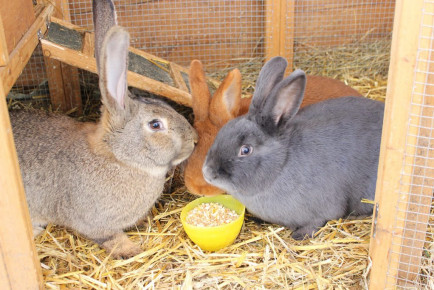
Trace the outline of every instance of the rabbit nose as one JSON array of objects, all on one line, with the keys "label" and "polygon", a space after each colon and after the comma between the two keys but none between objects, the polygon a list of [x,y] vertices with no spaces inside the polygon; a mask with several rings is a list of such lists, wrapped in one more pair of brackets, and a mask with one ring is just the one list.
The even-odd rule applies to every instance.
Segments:
[{"label": "rabbit nose", "polygon": [[199,139],[199,136],[196,130],[196,129],[193,128],[193,140],[194,144],[197,144]]}]

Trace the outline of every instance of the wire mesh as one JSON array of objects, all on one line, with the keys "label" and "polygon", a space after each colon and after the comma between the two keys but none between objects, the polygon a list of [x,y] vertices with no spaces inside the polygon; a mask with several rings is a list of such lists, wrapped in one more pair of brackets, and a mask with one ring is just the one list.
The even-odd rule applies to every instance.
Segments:
[{"label": "wire mesh", "polygon": [[[115,0],[119,24],[127,28],[131,35],[131,46],[187,67],[192,59],[200,59],[210,73],[256,59],[261,62],[269,48],[284,41],[283,54],[294,57],[294,65],[306,70],[322,65],[312,59],[308,64],[300,62],[304,56],[303,51],[318,51],[327,55],[327,48],[346,47],[356,47],[361,43],[379,40],[390,41],[393,18],[394,0],[369,1],[365,0],[352,1],[336,0],[321,1],[317,0],[304,0],[300,1],[244,0],[229,1],[211,0],[147,0],[143,1],[131,0]],[[34,56],[12,91],[21,93],[30,87],[34,89],[43,84],[47,78],[41,53]],[[69,0],[69,12],[72,23],[93,31],[91,0]],[[92,79],[81,73],[82,85]],[[348,66],[343,65],[342,69],[348,70]],[[285,34],[284,40],[279,39]],[[276,29],[283,29],[282,33]],[[281,13],[286,13],[282,18]]]},{"label": "wire mesh", "polygon": [[401,288],[434,289],[434,207],[433,203],[434,185],[434,136],[433,132],[434,126],[434,0],[425,0],[421,23],[417,56],[417,60],[414,72],[414,79],[409,120],[407,130],[406,144],[403,165],[404,170],[401,174],[400,196],[392,240],[392,249],[396,249],[391,252],[389,264],[389,273],[398,273],[396,277],[389,275],[386,281],[392,290],[397,286]]},{"label": "wire mesh", "polygon": [[[371,1],[367,0],[345,1],[335,1],[310,0],[306,1],[287,1],[287,6],[294,5],[294,16],[286,15],[286,31],[294,30],[293,35],[286,34],[285,50],[294,50],[294,62],[295,66],[308,71],[310,67],[318,64],[314,63],[305,63],[303,59],[307,53],[315,53],[316,58],[321,58],[328,59],[331,51],[342,50],[346,50],[350,54],[357,49],[362,50],[362,59],[368,56],[372,53],[371,48],[362,44],[368,43],[383,42],[390,43],[394,15],[395,1]],[[348,65],[344,63],[340,69],[342,74],[345,73],[352,75],[360,74],[358,68],[363,67],[363,63],[358,63],[356,68],[350,59],[348,59]],[[292,16],[295,20],[291,21]]]},{"label": "wire mesh", "polygon": [[[266,6],[263,1],[215,1],[201,0],[197,1],[181,0],[169,1],[165,0],[157,1],[115,0],[119,24],[127,28],[131,35],[131,45],[147,52],[182,65],[188,65],[192,59],[203,59],[207,65],[221,67],[227,64],[228,60],[234,61],[240,58],[251,57],[255,55],[263,55],[264,47],[264,13]],[[91,13],[91,1],[70,1],[71,23],[93,29]]]}]

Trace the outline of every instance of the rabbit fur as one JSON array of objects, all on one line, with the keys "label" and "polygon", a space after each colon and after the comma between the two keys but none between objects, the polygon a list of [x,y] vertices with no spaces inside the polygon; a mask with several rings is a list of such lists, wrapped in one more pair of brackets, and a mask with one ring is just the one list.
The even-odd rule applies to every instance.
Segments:
[{"label": "rabbit fur", "polygon": [[280,57],[275,57],[265,64],[259,75],[250,107],[247,114],[230,121],[220,130],[206,157],[203,169],[205,180],[211,184],[223,189],[243,203],[251,213],[265,221],[286,226],[293,231],[292,236],[296,239],[303,239],[306,235],[310,236],[329,220],[349,216],[368,215],[372,214],[372,205],[360,202],[364,198],[374,200],[384,107],[383,103],[365,98],[351,97],[336,98],[311,105],[299,110],[302,101],[306,83],[306,75],[302,70],[296,70],[288,78],[282,78],[288,62]]},{"label": "rabbit fur", "polygon": [[[199,134],[199,140],[192,154],[188,160],[184,172],[185,185],[190,192],[199,195],[211,196],[225,193],[223,190],[206,182],[203,177],[202,170],[206,155],[214,140],[219,130],[229,121],[239,116],[246,114],[252,98],[241,98],[241,75],[238,69],[231,70],[211,98],[202,64],[199,60],[192,60],[190,67],[190,86],[192,94],[192,106],[195,118],[194,122],[194,126]],[[321,76],[307,75],[307,83],[304,97],[301,107],[316,103],[328,99],[346,96],[361,96],[361,94],[341,81]]]},{"label": "rabbit fur", "polygon": [[116,25],[116,17],[113,3],[109,0],[93,0],[93,7],[96,35],[96,54],[102,99],[101,117],[98,123],[82,123],[65,116],[40,112],[11,111],[11,120],[30,214],[35,235],[41,232],[48,222],[68,227],[96,242],[104,248],[115,258],[125,258],[134,256],[143,250],[138,245],[129,240],[123,230],[131,227],[146,215],[161,194],[168,170],[185,160],[191,153],[198,136],[196,132],[186,119],[162,101],[135,97],[127,89],[127,74],[129,35],[124,29]]}]

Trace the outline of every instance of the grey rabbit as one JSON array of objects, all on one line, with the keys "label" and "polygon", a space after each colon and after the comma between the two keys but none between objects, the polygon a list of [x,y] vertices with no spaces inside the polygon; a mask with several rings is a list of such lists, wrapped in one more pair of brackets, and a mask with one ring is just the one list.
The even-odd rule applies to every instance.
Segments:
[{"label": "grey rabbit", "polygon": [[306,83],[306,75],[302,70],[296,70],[289,77],[283,78],[287,63],[284,58],[276,57],[268,61],[260,71],[252,101],[247,115],[232,120],[221,129],[208,153],[202,170],[206,181],[225,190],[243,203],[251,213],[265,221],[286,226],[293,231],[292,235],[293,239],[302,239],[313,234],[328,221],[348,216],[368,215],[372,213],[372,205],[360,202],[363,198],[374,199],[384,108],[383,103],[369,99],[351,96],[328,100],[308,106],[300,110]]},{"label": "grey rabbit", "polygon": [[129,240],[123,230],[133,226],[137,221],[145,217],[162,192],[168,170],[188,158],[193,150],[198,137],[196,132],[186,119],[165,103],[157,100],[135,97],[127,90],[127,74],[129,35],[123,28],[117,26],[114,6],[111,0],[93,0],[93,8],[96,37],[96,54],[102,103],[100,120],[96,123],[82,123],[66,116],[53,114],[23,111],[11,112],[11,118],[16,146],[34,233],[39,234],[47,223],[52,223],[65,226],[96,242],[112,254],[113,258],[125,258],[133,256],[141,252],[140,246]]}]

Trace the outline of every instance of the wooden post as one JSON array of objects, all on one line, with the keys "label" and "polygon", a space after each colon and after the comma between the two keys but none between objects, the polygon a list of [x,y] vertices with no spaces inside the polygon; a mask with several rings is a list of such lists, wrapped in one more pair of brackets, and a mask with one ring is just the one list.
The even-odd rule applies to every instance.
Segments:
[{"label": "wooden post", "polygon": [[8,63],[9,59],[9,54],[8,52],[6,38],[3,23],[1,16],[0,14],[0,66],[4,66]]},{"label": "wooden post", "polygon": [[431,204],[434,192],[434,150],[434,141],[431,131],[433,127],[432,119],[434,115],[434,51],[433,37],[434,13],[434,3],[424,5],[423,14],[419,22],[423,22],[423,27],[419,34],[418,59],[413,87],[412,109],[411,114],[412,114],[410,126],[409,135],[416,136],[407,141],[409,145],[415,147],[412,151],[414,157],[411,168],[412,176],[410,184],[408,187],[408,203],[405,220],[405,231],[401,241],[401,250],[399,258],[399,265],[398,278],[404,281],[415,281],[419,272],[423,249],[425,241],[430,214]]},{"label": "wooden post", "polygon": [[12,133],[6,102],[6,98],[2,83],[0,82],[0,187],[1,191],[0,208],[0,289],[42,289],[42,274],[33,239],[32,229],[19,168]]},{"label": "wooden post", "polygon": [[[50,93],[51,102],[54,109],[59,109],[64,112],[76,108],[80,115],[82,112],[82,103],[80,89],[79,76],[78,69],[69,65],[48,57],[44,54],[44,59]],[[68,0],[55,0],[54,2],[56,7],[54,16],[67,21],[71,21],[69,9]]]},{"label": "wooden post", "polygon": [[275,56],[281,56],[288,60],[288,72],[292,71],[293,59],[293,51],[295,23],[295,0],[267,0],[265,6],[266,19],[265,44],[265,59],[266,61]]},{"label": "wooden post", "polygon": [[[414,83],[423,78],[415,73],[416,60],[418,48],[423,6],[423,0],[413,1],[398,0],[396,3],[391,53],[382,140],[375,203],[378,209],[374,211],[373,224],[370,246],[370,254],[372,261],[372,266],[370,280],[370,289],[379,289],[392,288],[398,277],[404,274],[402,266],[398,261],[407,253],[400,247],[406,243],[406,236],[410,233],[404,230],[408,216],[408,209],[409,196],[401,193],[411,193],[410,185],[412,181],[414,159],[418,133],[415,124],[419,124],[418,116],[422,113],[420,106],[411,106],[413,93],[424,93],[417,88],[413,91]],[[404,272],[419,272],[412,267]]]}]

